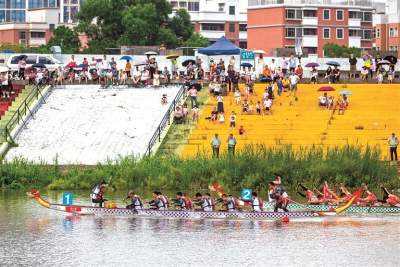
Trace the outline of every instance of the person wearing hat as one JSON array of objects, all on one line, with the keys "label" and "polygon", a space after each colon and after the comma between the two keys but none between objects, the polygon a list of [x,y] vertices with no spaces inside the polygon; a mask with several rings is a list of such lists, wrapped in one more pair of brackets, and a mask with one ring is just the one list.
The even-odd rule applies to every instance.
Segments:
[{"label": "person wearing hat", "polygon": [[388,140],[388,141],[390,152],[391,161],[395,160],[396,161],[398,160],[397,151],[397,147],[399,143],[399,141],[395,133],[392,133],[392,135]]}]

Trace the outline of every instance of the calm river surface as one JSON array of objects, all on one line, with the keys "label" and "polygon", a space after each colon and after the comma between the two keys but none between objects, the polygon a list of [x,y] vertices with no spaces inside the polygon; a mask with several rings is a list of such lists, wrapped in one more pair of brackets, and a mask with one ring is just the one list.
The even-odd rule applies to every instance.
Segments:
[{"label": "calm river surface", "polygon": [[[204,220],[140,219],[121,217],[75,217],[42,208],[32,201],[26,198],[23,193],[0,192],[0,266],[208,266],[396,266],[400,266],[400,216],[390,216],[380,217],[370,216],[365,218],[351,217],[293,220],[289,223]],[[61,194],[54,193],[47,196],[51,201],[61,202]],[[85,202],[84,198],[77,197],[77,202]]]}]

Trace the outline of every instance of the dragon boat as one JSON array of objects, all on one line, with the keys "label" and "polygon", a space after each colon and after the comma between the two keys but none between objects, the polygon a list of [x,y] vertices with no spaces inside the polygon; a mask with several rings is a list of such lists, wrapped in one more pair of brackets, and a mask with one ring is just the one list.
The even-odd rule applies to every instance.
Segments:
[{"label": "dragon boat", "polygon": [[[378,214],[382,213],[389,214],[393,214],[400,213],[400,207],[390,206],[362,206],[352,205],[346,209],[345,213],[354,213],[367,214],[365,213],[374,214]],[[304,204],[304,205],[296,203],[290,203],[287,208],[288,210],[293,211],[299,211],[307,209],[319,212],[325,212],[332,211],[336,210],[339,206],[335,205],[328,205],[308,204]],[[269,202],[264,202],[264,210],[273,210],[273,203]]]},{"label": "dragon boat", "polygon": [[106,208],[78,205],[64,205],[51,203],[41,197],[40,193],[38,191],[27,193],[27,195],[44,207],[52,210],[59,211],[75,215],[102,215],[125,216],[148,218],[166,218],[189,219],[209,219],[254,220],[274,220],[286,218],[308,218],[325,216],[336,214],[328,212],[324,213],[310,210],[305,211],[277,212],[272,212],[268,211],[262,212],[236,211],[237,212],[217,211],[208,211],[182,210],[165,210],[145,209],[137,210],[122,208]]}]

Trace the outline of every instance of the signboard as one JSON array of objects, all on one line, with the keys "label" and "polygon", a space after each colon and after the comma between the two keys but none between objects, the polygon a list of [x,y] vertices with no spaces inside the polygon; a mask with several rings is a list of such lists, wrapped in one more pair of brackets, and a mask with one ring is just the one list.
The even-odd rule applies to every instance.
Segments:
[{"label": "signboard", "polygon": [[255,58],[255,54],[253,52],[249,51],[241,51],[241,55],[240,53],[241,60],[254,60]]},{"label": "signboard", "polygon": [[71,192],[63,192],[62,201],[63,205],[72,205],[73,203],[73,193]]},{"label": "signboard", "polygon": [[242,188],[241,195],[241,199],[245,201],[249,201],[252,200],[252,189],[244,188],[243,190]]}]

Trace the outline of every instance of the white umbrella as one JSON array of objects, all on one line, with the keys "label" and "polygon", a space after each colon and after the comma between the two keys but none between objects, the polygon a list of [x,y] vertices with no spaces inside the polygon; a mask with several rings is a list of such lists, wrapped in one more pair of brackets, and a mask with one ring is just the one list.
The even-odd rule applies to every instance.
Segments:
[{"label": "white umbrella", "polygon": [[154,55],[158,55],[158,53],[153,51],[149,51],[143,54],[149,56]]},{"label": "white umbrella", "polygon": [[9,71],[9,68],[5,66],[0,66],[0,73],[7,72]]},{"label": "white umbrella", "polygon": [[265,54],[265,51],[263,50],[254,50],[253,53],[256,54]]}]

